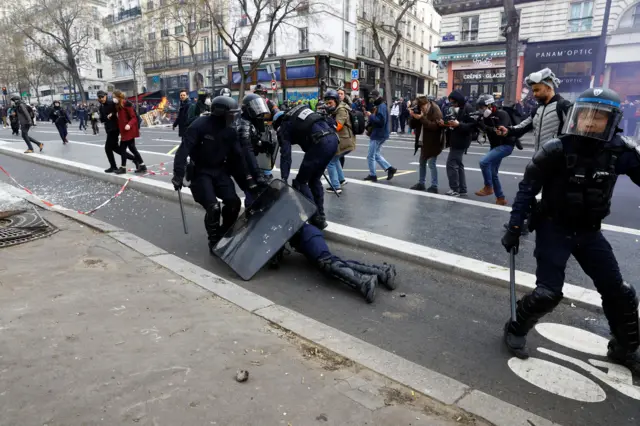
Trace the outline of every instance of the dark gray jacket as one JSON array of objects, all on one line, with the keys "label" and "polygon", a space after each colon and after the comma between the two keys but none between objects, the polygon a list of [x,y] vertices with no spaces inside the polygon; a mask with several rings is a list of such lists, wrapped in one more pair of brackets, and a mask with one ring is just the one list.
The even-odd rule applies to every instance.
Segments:
[{"label": "dark gray jacket", "polygon": [[27,125],[32,126],[34,123],[34,113],[32,108],[28,105],[21,101],[15,108],[16,110],[20,125]]}]

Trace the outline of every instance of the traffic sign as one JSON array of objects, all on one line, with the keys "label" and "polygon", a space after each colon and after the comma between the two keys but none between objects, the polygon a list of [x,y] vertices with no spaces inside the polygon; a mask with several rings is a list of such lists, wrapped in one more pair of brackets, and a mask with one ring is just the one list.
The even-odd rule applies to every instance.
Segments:
[{"label": "traffic sign", "polygon": [[357,69],[352,69],[351,72],[351,79],[354,80],[358,80],[359,78],[359,70]]},{"label": "traffic sign", "polygon": [[271,86],[272,90],[276,90],[277,88],[277,81],[275,80],[271,80]]},{"label": "traffic sign", "polygon": [[351,82],[351,87],[352,91],[358,91],[359,89],[359,80],[355,79],[354,78]]}]

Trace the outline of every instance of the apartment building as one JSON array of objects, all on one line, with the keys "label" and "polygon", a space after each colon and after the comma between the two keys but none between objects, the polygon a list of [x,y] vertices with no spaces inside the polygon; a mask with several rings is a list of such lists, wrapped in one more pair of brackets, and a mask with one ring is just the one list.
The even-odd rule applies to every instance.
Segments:
[{"label": "apartment building", "polygon": [[[581,92],[593,84],[593,78],[598,52],[606,0],[516,0],[515,4],[521,18],[518,60],[518,94],[522,96],[524,76],[543,67],[550,67],[561,80],[559,91],[565,98],[573,99]],[[435,7],[442,17],[438,56],[440,88],[439,95],[444,95],[454,89],[460,90],[466,95],[489,93],[500,95],[504,92],[506,46],[502,31],[506,23],[502,0],[482,0],[471,3],[454,0],[435,0]],[[611,22],[616,22],[621,14],[632,6],[622,7],[618,5],[631,3],[631,0],[616,0],[616,6],[611,11]]]},{"label": "apartment building", "polygon": [[613,89],[629,100],[640,100],[640,1],[634,0],[617,0],[612,2],[611,15],[608,28],[605,66],[604,85]]},{"label": "apartment building", "polygon": [[[437,43],[440,27],[440,17],[434,9],[432,1],[421,1],[408,10],[400,27],[403,36],[397,48],[391,64],[391,91],[394,97],[406,97],[411,98],[419,94],[435,95],[437,91],[437,66],[430,61],[430,56]],[[397,16],[401,13],[402,7],[398,0],[358,0],[358,46],[357,57],[361,81],[361,90],[365,96],[375,88],[386,90],[383,75],[384,67],[374,43],[370,22],[383,23],[380,33],[380,44],[386,55],[391,50],[395,37],[388,29],[393,27]]]}]

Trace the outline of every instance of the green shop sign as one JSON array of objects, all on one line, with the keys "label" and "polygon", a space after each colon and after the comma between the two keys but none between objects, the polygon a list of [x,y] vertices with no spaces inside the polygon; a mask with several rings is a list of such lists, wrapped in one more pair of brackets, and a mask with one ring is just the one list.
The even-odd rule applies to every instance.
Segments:
[{"label": "green shop sign", "polygon": [[500,51],[478,52],[473,52],[442,54],[441,52],[438,56],[438,61],[451,61],[460,60],[481,59],[502,57],[506,57],[506,50],[498,50]]}]

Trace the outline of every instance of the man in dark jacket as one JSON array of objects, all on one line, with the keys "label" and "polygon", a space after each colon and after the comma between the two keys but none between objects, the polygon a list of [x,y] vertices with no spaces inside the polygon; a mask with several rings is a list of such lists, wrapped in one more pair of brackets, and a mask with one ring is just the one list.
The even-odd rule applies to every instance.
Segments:
[{"label": "man in dark jacket", "polygon": [[209,95],[204,91],[202,90],[198,92],[198,99],[196,103],[192,103],[189,108],[188,113],[188,117],[187,122],[189,126],[193,121],[194,121],[202,114],[210,111],[211,99]]},{"label": "man in dark jacket", "polygon": [[82,104],[78,107],[77,111],[77,115],[79,120],[79,130],[83,130],[86,134],[87,127],[86,122],[87,124],[87,110],[86,105]]},{"label": "man in dark jacket", "polygon": [[186,134],[186,131],[189,124],[188,121],[188,114],[189,108],[191,104],[189,100],[187,91],[183,89],[180,93],[180,105],[178,114],[176,119],[173,124],[173,131],[178,126],[178,133],[181,138]]},{"label": "man in dark jacket", "polygon": [[466,103],[464,95],[458,91],[453,91],[449,96],[451,107],[444,113],[444,120],[441,120],[440,125],[446,128],[446,134],[450,149],[446,165],[447,174],[450,188],[446,195],[457,197],[467,195],[466,176],[463,161],[463,156],[465,152],[470,146],[472,138],[472,131],[477,125],[475,121],[470,115],[473,111],[472,107]]},{"label": "man in dark jacket", "polygon": [[387,173],[387,180],[391,180],[397,171],[393,166],[384,159],[381,154],[381,147],[388,138],[390,134],[389,127],[389,116],[387,106],[380,94],[378,90],[372,90],[370,96],[376,112],[373,115],[369,110],[365,113],[368,119],[368,123],[372,128],[370,136],[369,149],[367,157],[369,170],[369,175],[363,180],[377,182],[376,167],[377,162]]},{"label": "man in dark jacket", "polygon": [[496,134],[496,128],[500,126],[509,127],[512,123],[509,115],[506,111],[498,109],[494,97],[491,95],[486,94],[480,96],[477,100],[476,104],[479,111],[482,115],[478,122],[480,128],[487,136],[490,142],[491,150],[481,159],[479,164],[481,169],[484,181],[484,187],[475,193],[478,196],[487,196],[495,194],[496,198],[496,204],[501,205],[507,205],[507,203],[498,176],[500,164],[504,158],[512,154],[515,144],[516,139],[511,136],[506,137]]},{"label": "man in dark jacket", "polygon": [[[105,150],[110,166],[109,168],[104,171],[107,173],[113,173],[117,171],[118,167],[116,163],[114,153],[121,155],[121,148],[119,145],[119,132],[117,112],[115,104],[112,100],[107,98],[107,93],[101,90],[97,94],[100,105],[100,120],[104,125],[107,136],[105,144]],[[125,151],[125,154],[129,160],[133,161],[137,168],[139,167],[133,155]]]},{"label": "man in dark jacket", "polygon": [[399,98],[399,121],[400,129],[399,134],[404,134],[406,127],[406,123],[409,117],[409,110],[407,105],[407,101],[403,98]]},{"label": "man in dark jacket", "polygon": [[23,140],[24,140],[28,148],[24,153],[33,153],[32,143],[35,143],[42,152],[44,145],[28,135],[29,129],[34,125],[33,116],[34,118],[34,113],[31,107],[23,102],[19,96],[15,96],[10,99],[14,104],[13,110],[14,108],[16,110],[21,130]]}]

